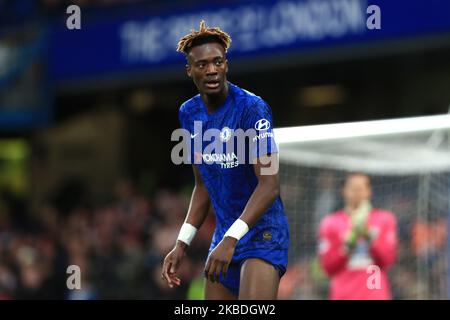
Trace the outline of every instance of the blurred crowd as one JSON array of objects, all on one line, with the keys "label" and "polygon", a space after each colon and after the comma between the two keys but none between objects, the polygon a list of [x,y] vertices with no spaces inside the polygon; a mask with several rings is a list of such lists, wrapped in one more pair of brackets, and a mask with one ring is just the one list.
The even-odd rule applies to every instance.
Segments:
[{"label": "blurred crowd", "polygon": [[[179,272],[182,280],[180,287],[171,290],[161,278],[161,268],[164,257],[172,249],[189,205],[191,188],[187,187],[178,191],[162,188],[150,195],[141,194],[131,182],[126,180],[117,183],[114,189],[114,198],[93,205],[88,201],[89,195],[81,188],[68,185],[58,188],[59,193],[52,197],[35,212],[30,212],[25,202],[6,192],[0,193],[0,299],[203,299],[203,271],[208,249],[214,228],[214,212],[210,214],[191,245]],[[390,193],[377,201],[395,213],[398,221],[399,244],[397,262],[389,273],[394,299],[442,298],[446,294],[447,254],[447,217],[443,215],[432,215],[426,220],[416,218],[417,207],[416,196],[405,189],[405,183],[400,181]],[[325,212],[331,212],[341,205],[339,189],[335,178],[317,176],[310,172],[304,175],[308,181],[316,181],[317,189],[312,182],[309,188],[303,188],[301,184],[283,181],[282,196],[290,223],[292,239],[288,269],[280,284],[279,299],[327,299],[329,281],[317,260],[316,235],[317,223]],[[67,270],[70,265],[79,266],[81,273],[81,290],[69,290],[67,284],[68,276]],[[385,177],[380,185],[385,186]],[[439,211],[446,212],[445,206]]]},{"label": "blurred crowd", "polygon": [[[72,201],[65,200],[66,207],[60,206],[57,201],[44,205],[37,213],[24,216],[26,208],[5,193],[1,198],[2,208],[0,212],[0,299],[191,299],[201,299],[203,294],[203,268],[214,226],[213,214],[211,214],[191,246],[180,271],[182,282],[179,288],[171,289],[161,280],[161,267],[165,254],[172,249],[177,237],[189,203],[190,194],[162,189],[150,197],[139,194],[130,182],[121,182],[116,186],[115,199],[104,204],[93,206],[86,205],[81,201],[71,206],[66,205]],[[69,290],[67,286],[68,273],[67,268],[71,265],[79,266],[81,273],[81,290]]]}]

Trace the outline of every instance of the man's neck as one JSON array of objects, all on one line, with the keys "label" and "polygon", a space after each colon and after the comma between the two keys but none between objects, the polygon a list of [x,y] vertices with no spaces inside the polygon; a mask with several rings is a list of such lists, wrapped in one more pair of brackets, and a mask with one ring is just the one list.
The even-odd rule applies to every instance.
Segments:
[{"label": "man's neck", "polygon": [[208,113],[212,113],[220,107],[225,101],[227,97],[229,92],[228,84],[226,81],[223,91],[219,93],[216,95],[211,95],[201,94],[202,99],[206,106],[208,111]]},{"label": "man's neck", "polygon": [[352,216],[355,211],[357,208],[357,206],[348,206],[350,205],[346,206],[344,210],[345,210],[345,211],[348,215]]},{"label": "man's neck", "polygon": [[344,209],[344,210],[347,214],[351,216],[352,215],[354,214],[357,209],[359,209],[362,204],[364,204],[364,202],[361,202],[361,203],[353,205],[346,205]]}]

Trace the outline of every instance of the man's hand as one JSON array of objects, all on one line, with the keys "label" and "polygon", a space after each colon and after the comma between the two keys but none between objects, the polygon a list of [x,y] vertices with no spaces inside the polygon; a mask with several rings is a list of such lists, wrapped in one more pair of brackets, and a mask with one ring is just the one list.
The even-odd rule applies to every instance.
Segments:
[{"label": "man's hand", "polygon": [[354,228],[353,228],[346,238],[345,240],[345,244],[348,250],[348,251],[352,251],[355,247],[359,238],[361,237],[370,242],[371,238],[370,236],[371,234],[369,229],[366,225],[360,229]]},{"label": "man's hand", "polygon": [[166,257],[164,261],[162,272],[162,278],[167,281],[168,285],[172,288],[175,286],[180,286],[181,280],[177,277],[177,273],[178,269],[182,262],[185,255],[187,245],[181,241],[177,241],[177,242],[174,248]]},{"label": "man's hand", "polygon": [[345,241],[346,245],[349,250],[352,250],[355,246],[359,238],[362,237],[369,241],[370,241],[370,232],[367,225],[367,219],[369,214],[372,209],[370,202],[366,201],[360,204],[356,210],[351,214],[351,223],[352,227],[350,233],[347,237]]},{"label": "man's hand", "polygon": [[371,203],[367,201],[363,201],[356,209],[351,215],[351,218],[352,228],[359,234],[363,233],[365,228],[366,228],[366,223],[369,215],[372,209]]},{"label": "man's hand", "polygon": [[237,242],[236,238],[229,237],[225,237],[216,247],[211,253],[208,258],[205,270],[205,277],[209,280],[213,282],[219,282],[221,272],[226,278],[229,265],[232,259]]}]

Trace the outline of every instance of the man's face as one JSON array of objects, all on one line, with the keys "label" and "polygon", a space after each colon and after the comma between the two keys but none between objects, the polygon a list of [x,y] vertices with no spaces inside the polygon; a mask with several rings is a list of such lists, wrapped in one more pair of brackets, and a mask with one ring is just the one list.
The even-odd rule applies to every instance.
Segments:
[{"label": "man's face", "polygon": [[343,191],[343,195],[346,205],[350,206],[355,207],[359,206],[362,202],[370,200],[371,196],[371,190],[369,178],[366,175],[353,175],[347,178]]},{"label": "man's face", "polygon": [[188,59],[187,72],[188,76],[192,78],[199,92],[208,95],[214,95],[223,92],[226,81],[226,75],[228,71],[228,66],[223,46],[218,43],[213,42],[196,46],[191,49],[188,55]]}]

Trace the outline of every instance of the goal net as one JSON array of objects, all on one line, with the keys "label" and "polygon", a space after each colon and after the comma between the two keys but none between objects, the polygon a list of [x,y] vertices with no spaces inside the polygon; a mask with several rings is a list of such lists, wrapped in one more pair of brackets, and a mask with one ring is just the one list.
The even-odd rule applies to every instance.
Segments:
[{"label": "goal net", "polygon": [[329,280],[321,269],[317,259],[317,234],[320,221],[327,214],[343,207],[341,191],[346,174],[351,171],[365,172],[372,178],[373,206],[393,211],[397,219],[399,243],[396,263],[388,272],[394,299],[449,299],[447,229],[450,212],[450,115],[423,117],[275,129],[275,134],[280,151],[280,172],[282,197],[290,225],[291,241],[289,269],[281,299],[327,299]]}]

